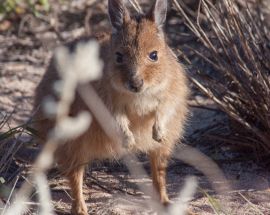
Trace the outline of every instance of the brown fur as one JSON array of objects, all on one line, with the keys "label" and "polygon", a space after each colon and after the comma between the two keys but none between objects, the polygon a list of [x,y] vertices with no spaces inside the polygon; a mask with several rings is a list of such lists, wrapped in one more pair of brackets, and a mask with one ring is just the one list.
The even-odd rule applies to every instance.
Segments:
[{"label": "brown fur", "polygon": [[[101,56],[105,63],[103,77],[98,81],[94,83],[94,87],[114,117],[125,134],[126,142],[134,152],[145,152],[150,156],[153,183],[160,194],[160,201],[166,205],[169,201],[166,190],[166,171],[167,163],[174,146],[178,142],[182,135],[187,113],[187,104],[188,92],[187,81],[184,70],[167,44],[161,31],[152,16],[141,16],[137,19],[126,16],[121,30],[111,35],[102,36],[101,45]],[[74,214],[87,214],[87,208],[83,198],[82,189],[84,165],[96,159],[116,158],[120,156],[119,151],[119,143],[112,142],[103,131],[95,119],[86,133],[75,140],[71,140],[60,146],[55,155],[57,162],[69,180],[74,200],[72,210]],[[35,99],[35,107],[39,106],[46,95],[53,94],[52,84],[58,77],[53,60],[37,88]],[[45,138],[48,130],[53,126],[53,121],[48,120],[40,110],[37,117],[44,120],[37,127]],[[126,87],[126,83],[137,79],[143,79],[143,85],[139,92],[132,92]],[[71,108],[71,116],[86,108],[78,95]],[[115,55],[117,51],[124,54],[124,64],[118,65],[115,61]],[[148,57],[149,53],[154,50],[158,51],[158,61],[152,62]],[[121,1],[111,0],[112,3]],[[67,46],[73,46],[75,42]]]}]

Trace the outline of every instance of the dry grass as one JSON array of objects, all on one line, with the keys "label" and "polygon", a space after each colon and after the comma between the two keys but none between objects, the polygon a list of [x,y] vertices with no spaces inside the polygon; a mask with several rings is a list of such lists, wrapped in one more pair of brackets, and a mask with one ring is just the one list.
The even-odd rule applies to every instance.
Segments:
[{"label": "dry grass", "polygon": [[[238,134],[235,143],[249,147],[256,152],[260,156],[268,155],[270,151],[270,117],[269,113],[270,103],[270,82],[269,78],[270,66],[270,45],[269,19],[270,9],[264,6],[268,2],[249,2],[249,4],[241,3],[231,0],[223,0],[214,6],[209,0],[201,0],[196,19],[189,18],[184,10],[176,0],[174,2],[177,9],[185,18],[187,25],[204,46],[204,51],[191,50],[215,71],[210,74],[197,68],[197,73],[190,79],[202,92],[215,101],[219,108],[227,114],[233,124],[232,131]],[[201,11],[207,18],[206,23],[201,21]],[[201,26],[207,26],[207,29]]]},{"label": "dry grass", "polygon": [[[29,138],[28,137],[29,141],[22,141],[22,140],[21,136],[26,135],[30,137],[35,135],[35,130],[30,127],[31,121],[31,117],[24,123],[15,127],[10,127],[9,122],[10,118],[12,117],[12,113],[7,115],[3,115],[2,119],[0,119],[0,131],[2,128],[3,132],[0,133],[0,171],[1,175],[0,176],[4,177],[8,174],[5,174],[10,170],[12,162],[14,161],[15,154],[19,151],[21,147],[31,144],[31,142]],[[13,176],[8,180],[13,180],[16,175],[17,174],[13,174]]]}]

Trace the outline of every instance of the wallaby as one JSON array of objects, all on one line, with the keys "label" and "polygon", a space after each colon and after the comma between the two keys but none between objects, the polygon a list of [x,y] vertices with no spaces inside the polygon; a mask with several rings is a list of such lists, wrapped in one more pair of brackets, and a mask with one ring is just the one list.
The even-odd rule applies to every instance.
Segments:
[{"label": "wallaby", "polygon": [[[132,152],[145,152],[150,158],[153,183],[160,196],[160,201],[166,205],[169,201],[166,190],[166,169],[169,157],[173,150],[175,145],[183,135],[183,128],[187,117],[188,109],[187,102],[189,91],[185,71],[168,45],[162,28],[166,19],[167,5],[167,0],[156,0],[148,13],[131,16],[122,0],[108,0],[108,11],[112,29],[111,33],[107,35],[99,42],[101,47],[101,57],[105,63],[102,78],[92,84],[124,133],[127,143],[132,146]],[[55,155],[56,161],[69,180],[73,199],[72,214],[87,215],[87,207],[84,200],[82,187],[83,183],[84,165],[96,159],[114,158],[118,154],[117,150],[119,143],[115,143],[108,138],[95,119],[94,119],[86,132],[78,138],[71,140],[60,146]],[[36,108],[48,94],[54,94],[52,84],[58,77],[56,66],[53,59],[37,88],[35,99]],[[53,121],[47,118],[40,110],[36,116],[46,119],[37,125],[40,133],[46,136],[48,131],[53,125]],[[71,108],[71,116],[86,108],[83,101],[77,96]]]}]

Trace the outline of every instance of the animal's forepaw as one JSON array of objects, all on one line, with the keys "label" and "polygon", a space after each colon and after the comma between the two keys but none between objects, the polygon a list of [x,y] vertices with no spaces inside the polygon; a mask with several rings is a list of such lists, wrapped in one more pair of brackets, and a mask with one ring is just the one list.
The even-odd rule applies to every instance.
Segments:
[{"label": "animal's forepaw", "polygon": [[162,142],[164,138],[164,132],[162,128],[156,123],[155,123],[152,130],[152,138],[158,142]]},{"label": "animal's forepaw", "polygon": [[131,149],[135,146],[135,139],[133,135],[131,134],[129,135],[125,135],[124,140],[124,146],[125,148],[130,150]]}]

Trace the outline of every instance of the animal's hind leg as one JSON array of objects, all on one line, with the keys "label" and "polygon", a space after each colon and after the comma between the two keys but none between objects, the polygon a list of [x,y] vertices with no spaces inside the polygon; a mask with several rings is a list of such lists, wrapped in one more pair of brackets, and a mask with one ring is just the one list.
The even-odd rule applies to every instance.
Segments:
[{"label": "animal's hind leg", "polygon": [[[152,176],[154,186],[159,193],[161,202],[162,203],[166,206],[170,205],[170,201],[167,194],[166,187],[166,170],[168,162],[169,156],[170,158],[170,153],[168,149],[164,147],[165,148],[160,148],[150,153],[150,157]],[[187,215],[197,215],[191,211],[192,210],[185,211]]]},{"label": "animal's hind leg", "polygon": [[72,214],[79,215],[87,215],[87,206],[86,206],[83,194],[83,180],[85,165],[90,161],[88,151],[84,149],[87,147],[84,140],[82,139],[77,139],[73,141],[66,143],[57,149],[55,156],[56,156],[56,161],[58,164],[61,171],[65,176],[68,180],[70,186],[72,199]]},{"label": "animal's hind leg", "polygon": [[166,170],[170,153],[169,153],[168,149],[164,148],[160,148],[156,150],[151,152],[150,155],[151,170],[153,183],[154,186],[159,193],[161,202],[166,205],[170,202],[167,194],[166,187]]},{"label": "animal's hind leg", "polygon": [[83,195],[83,180],[84,170],[84,166],[80,166],[71,170],[67,175],[67,177],[69,181],[71,190],[71,194],[73,199],[72,206],[72,214],[77,215],[87,215],[87,208]]}]

